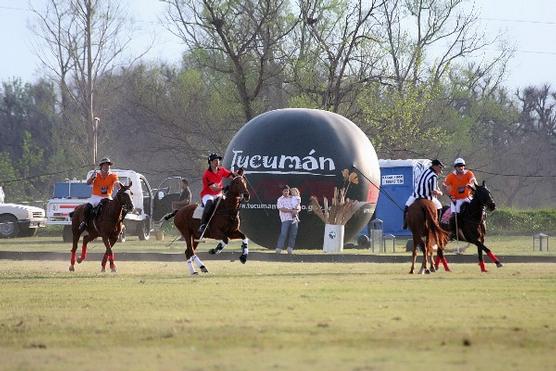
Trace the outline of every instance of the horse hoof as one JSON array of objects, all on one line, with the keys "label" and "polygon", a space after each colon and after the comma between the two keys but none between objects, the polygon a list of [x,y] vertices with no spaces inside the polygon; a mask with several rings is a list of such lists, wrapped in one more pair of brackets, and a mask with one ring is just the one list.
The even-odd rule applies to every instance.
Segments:
[{"label": "horse hoof", "polygon": [[105,272],[106,270],[103,266],[101,269],[101,273]]},{"label": "horse hoof", "polygon": [[433,272],[428,269],[427,268],[424,272],[424,274],[431,274],[429,273]]},{"label": "horse hoof", "polygon": [[204,273],[208,273],[208,270],[204,265],[200,267],[200,270]]},{"label": "horse hoof", "polygon": [[111,272],[116,273],[117,271],[118,270],[114,267],[115,268],[111,268]]},{"label": "horse hoof", "polygon": [[190,274],[193,276],[195,276],[199,274],[197,273],[199,272],[195,271]]},{"label": "horse hoof", "polygon": [[216,254],[216,250],[213,248],[209,250],[208,253],[212,255]]},{"label": "horse hoof", "polygon": [[81,258],[77,258],[76,262],[79,264],[83,261],[82,260]]},{"label": "horse hoof", "polygon": [[245,264],[247,260],[247,255],[244,254],[240,256],[239,259],[242,264]]},{"label": "horse hoof", "polygon": [[73,265],[70,265],[69,268],[70,273],[71,272],[75,271],[75,269]]},{"label": "horse hoof", "polygon": [[496,262],[496,267],[499,268],[503,267],[504,265],[500,262]]}]

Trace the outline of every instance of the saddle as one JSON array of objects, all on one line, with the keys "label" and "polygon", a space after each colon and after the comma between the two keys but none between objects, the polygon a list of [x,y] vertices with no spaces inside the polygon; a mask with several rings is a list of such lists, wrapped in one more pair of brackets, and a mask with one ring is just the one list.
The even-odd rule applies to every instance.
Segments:
[{"label": "saddle", "polygon": [[203,214],[204,208],[200,203],[195,209],[192,216],[193,219],[201,219]]},{"label": "saddle", "polygon": [[101,214],[105,204],[109,201],[108,200],[107,198],[103,199],[96,205],[96,206],[92,208],[91,213],[91,220],[94,221]]}]

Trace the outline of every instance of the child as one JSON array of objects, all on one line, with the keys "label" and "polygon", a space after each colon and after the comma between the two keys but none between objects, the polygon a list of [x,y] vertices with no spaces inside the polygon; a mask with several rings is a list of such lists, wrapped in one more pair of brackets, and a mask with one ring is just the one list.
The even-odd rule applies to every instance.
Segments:
[{"label": "child", "polygon": [[299,212],[301,209],[301,199],[299,189],[294,187],[290,189],[290,193],[292,197],[292,209],[296,209],[296,211],[294,215],[294,219],[293,223],[297,223],[300,221],[299,216]]}]

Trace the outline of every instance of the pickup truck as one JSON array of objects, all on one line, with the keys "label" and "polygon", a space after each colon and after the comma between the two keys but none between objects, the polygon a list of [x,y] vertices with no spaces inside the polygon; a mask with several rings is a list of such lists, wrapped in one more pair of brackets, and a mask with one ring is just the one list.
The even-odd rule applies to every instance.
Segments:
[{"label": "pickup truck", "polygon": [[[140,240],[148,240],[156,225],[153,221],[160,219],[164,214],[171,211],[170,203],[179,196],[176,186],[168,186],[168,182],[175,183],[176,177],[171,177],[165,180],[161,191],[154,190],[143,175],[133,170],[112,169],[118,176],[121,183],[126,184],[132,183],[132,187],[134,210],[126,215],[124,222],[125,226],[125,233],[120,237],[124,242],[126,234],[133,234],[138,236]],[[47,221],[49,225],[63,225],[63,242],[70,242],[72,238],[70,212],[80,205],[88,202],[91,192],[91,186],[84,181],[73,180],[54,184],[53,198],[48,201],[47,210]],[[92,174],[92,170],[87,173],[87,179]]]},{"label": "pickup truck", "polygon": [[10,203],[4,203],[4,193],[1,186],[0,188],[0,238],[25,237],[29,237],[34,236],[39,228],[46,226],[45,210],[41,208],[33,206]]}]

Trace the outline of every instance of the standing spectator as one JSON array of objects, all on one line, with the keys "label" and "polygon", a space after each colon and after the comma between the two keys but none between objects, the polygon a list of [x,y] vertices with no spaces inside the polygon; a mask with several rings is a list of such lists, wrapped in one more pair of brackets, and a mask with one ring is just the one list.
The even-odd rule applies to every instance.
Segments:
[{"label": "standing spectator", "polygon": [[287,246],[289,254],[292,254],[295,246],[295,241],[298,229],[298,223],[294,223],[298,210],[293,203],[296,202],[290,194],[290,189],[287,185],[282,188],[282,196],[277,201],[277,207],[279,211],[279,215],[281,222],[281,229],[275,253],[280,254],[283,248]]},{"label": "standing spectator", "polygon": [[190,190],[188,181],[184,178],[182,178],[180,183],[181,189],[180,195],[178,200],[172,202],[172,209],[174,210],[178,210],[185,206],[189,205],[191,201],[191,190]]}]

